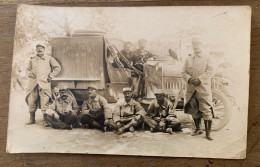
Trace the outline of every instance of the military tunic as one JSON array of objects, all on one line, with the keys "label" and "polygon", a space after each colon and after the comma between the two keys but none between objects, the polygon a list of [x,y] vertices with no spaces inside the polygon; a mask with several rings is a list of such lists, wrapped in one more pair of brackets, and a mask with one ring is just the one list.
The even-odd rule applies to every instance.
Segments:
[{"label": "military tunic", "polygon": [[[185,112],[190,114],[195,118],[200,118],[201,116],[201,111],[204,120],[211,120],[212,118],[212,99],[211,80],[213,76],[213,65],[212,59],[203,53],[199,53],[201,54],[189,56],[184,63],[182,74],[183,78],[187,83],[186,98],[184,110]],[[188,81],[192,78],[198,78],[201,83],[197,86],[192,85],[194,84],[189,84]],[[198,105],[198,107],[196,110],[196,105]]]},{"label": "military tunic", "polygon": [[29,80],[29,85],[26,92],[26,102],[29,106],[29,112],[36,112],[36,111],[39,106],[38,102],[40,102],[40,106],[43,113],[48,107],[49,100],[51,97],[51,83],[47,81],[48,76],[52,77],[53,78],[61,71],[61,67],[57,61],[52,57],[48,56],[38,57],[40,56],[34,56],[36,57],[32,57],[29,63],[27,68]]},{"label": "military tunic", "polygon": [[[146,113],[142,106],[138,102],[133,99],[129,100],[131,101],[127,103],[125,100],[126,99],[120,99],[116,104],[114,108],[113,117],[115,123],[120,122],[121,122],[122,125],[124,125],[130,122],[134,119],[134,117],[138,115],[145,116],[146,114]],[[137,126],[143,122],[141,121],[134,126]]]},{"label": "military tunic", "polygon": [[71,126],[77,125],[78,104],[77,103],[74,97],[70,95],[69,94],[66,100],[64,100],[60,97],[55,100],[51,106],[51,108],[50,109],[54,111],[58,114],[59,118],[59,119],[56,118],[48,113],[52,113],[48,111],[49,109],[47,110],[48,117],[47,115],[46,120],[51,126],[52,127],[56,129],[63,129],[68,125],[73,125]]},{"label": "military tunic", "polygon": [[82,108],[81,120],[83,124],[87,124],[87,122],[83,119],[87,116],[92,116],[90,117],[99,123],[99,124],[104,125],[104,120],[112,118],[112,111],[108,104],[106,99],[103,96],[97,95],[96,96],[93,100],[93,98],[89,97],[83,101]]},{"label": "military tunic", "polygon": [[180,130],[180,121],[179,121],[174,113],[174,109],[172,103],[168,100],[165,98],[163,103],[160,105],[156,98],[149,106],[147,112],[147,116],[154,120],[154,121],[149,120],[151,119],[145,119],[147,124],[153,128],[158,128],[160,122],[164,122],[166,125],[165,129],[169,127],[178,130]]}]

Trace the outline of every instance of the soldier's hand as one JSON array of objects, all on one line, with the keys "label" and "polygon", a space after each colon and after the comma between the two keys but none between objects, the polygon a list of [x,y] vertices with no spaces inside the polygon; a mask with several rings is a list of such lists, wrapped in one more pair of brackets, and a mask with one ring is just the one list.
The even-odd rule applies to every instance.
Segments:
[{"label": "soldier's hand", "polygon": [[138,121],[141,119],[141,115],[137,115],[136,117],[135,115],[135,120]]},{"label": "soldier's hand", "polygon": [[108,125],[109,123],[109,119],[105,119],[104,124],[104,125]]},{"label": "soldier's hand", "polygon": [[119,129],[121,126],[121,122],[117,122],[116,124]]},{"label": "soldier's hand", "polygon": [[29,78],[36,78],[36,76],[31,72],[29,72],[28,75]]},{"label": "soldier's hand", "polygon": [[196,86],[200,85],[201,82],[197,77],[193,83],[195,87]]},{"label": "soldier's hand", "polygon": [[194,84],[194,83],[196,79],[197,78],[191,78],[188,80],[188,84]]}]

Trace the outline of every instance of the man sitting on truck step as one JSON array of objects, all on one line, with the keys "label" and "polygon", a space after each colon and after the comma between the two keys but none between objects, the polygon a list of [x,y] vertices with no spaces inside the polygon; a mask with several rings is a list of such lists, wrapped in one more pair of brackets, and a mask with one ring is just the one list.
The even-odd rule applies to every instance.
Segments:
[{"label": "man sitting on truck step", "polygon": [[87,90],[88,90],[88,96],[84,101],[82,107],[82,112],[80,118],[80,122],[84,127],[85,128],[93,128],[102,130],[103,131],[109,130],[107,128],[111,130],[115,130],[118,128],[117,127],[114,123],[112,117],[112,111],[108,104],[106,99],[102,96],[98,95],[95,86],[89,86]]}]

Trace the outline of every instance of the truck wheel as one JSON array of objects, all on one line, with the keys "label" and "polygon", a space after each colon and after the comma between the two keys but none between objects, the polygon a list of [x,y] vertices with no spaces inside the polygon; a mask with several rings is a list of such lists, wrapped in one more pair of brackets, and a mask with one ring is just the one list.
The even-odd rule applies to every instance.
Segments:
[{"label": "truck wheel", "polygon": [[225,95],[225,94],[218,90],[212,90],[213,107],[214,111],[214,116],[212,120],[212,130],[219,130],[226,126],[226,125],[229,121],[231,116],[232,108],[232,107],[229,100]]}]

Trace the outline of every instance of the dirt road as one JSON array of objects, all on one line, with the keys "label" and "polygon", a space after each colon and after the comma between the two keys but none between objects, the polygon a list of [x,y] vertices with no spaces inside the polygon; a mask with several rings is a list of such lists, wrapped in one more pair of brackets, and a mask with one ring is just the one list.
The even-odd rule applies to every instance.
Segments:
[{"label": "dirt road", "polygon": [[246,113],[242,113],[234,108],[231,119],[228,125],[221,130],[212,132],[214,139],[212,142],[205,139],[205,134],[198,136],[190,136],[191,129],[189,123],[186,123],[188,116],[182,113],[179,113],[185,127],[182,132],[172,134],[172,135],[164,133],[152,133],[148,131],[137,131],[133,133],[128,132],[118,135],[112,132],[103,132],[96,130],[88,129],[56,130],[49,127],[48,128],[42,127],[42,115],[39,109],[36,114],[36,125],[24,125],[30,115],[27,112],[27,107],[23,100],[24,96],[24,92],[11,97],[17,102],[21,100],[21,104],[10,104],[9,123],[9,130],[8,145],[7,145],[9,152],[45,152],[76,153],[99,154],[112,154],[135,155],[163,156],[186,157],[211,157],[234,158],[244,157],[245,152],[246,136],[244,135],[247,128],[245,125],[246,117]]}]

